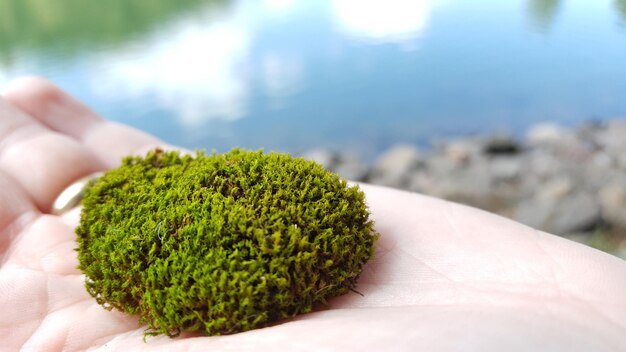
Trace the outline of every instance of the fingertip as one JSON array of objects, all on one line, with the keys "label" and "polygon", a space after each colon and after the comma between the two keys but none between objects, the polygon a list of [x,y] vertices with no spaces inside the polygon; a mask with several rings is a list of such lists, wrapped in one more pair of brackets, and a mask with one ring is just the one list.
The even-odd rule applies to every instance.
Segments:
[{"label": "fingertip", "polygon": [[58,105],[61,101],[65,99],[64,92],[51,82],[43,78],[35,76],[24,76],[11,81],[4,89],[2,93],[5,99],[17,108],[31,116],[36,118],[45,115],[47,111],[50,107]]},{"label": "fingertip", "polygon": [[19,98],[24,95],[33,95],[34,92],[36,96],[48,95],[58,89],[53,83],[41,77],[35,76],[23,76],[10,81],[2,90],[2,95],[6,98]]},{"label": "fingertip", "polygon": [[78,138],[81,134],[94,125],[104,120],[93,112],[89,108],[53,83],[43,78],[35,76],[26,76],[11,81],[4,90],[3,96],[11,105],[29,115],[50,129]]}]

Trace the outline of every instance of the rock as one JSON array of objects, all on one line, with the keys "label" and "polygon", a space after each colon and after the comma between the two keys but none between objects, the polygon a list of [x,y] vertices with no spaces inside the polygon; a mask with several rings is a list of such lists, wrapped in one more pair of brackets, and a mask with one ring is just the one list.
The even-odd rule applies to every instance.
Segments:
[{"label": "rock", "polygon": [[570,235],[585,241],[594,226],[611,225],[615,228],[626,229],[626,120],[614,120],[609,122],[584,124],[573,130],[551,123],[537,125],[529,130],[522,145],[509,136],[473,137],[437,143],[429,153],[421,152],[412,146],[401,145],[388,150],[370,168],[354,155],[334,153],[323,149],[310,151],[305,156],[352,180],[370,182],[414,191],[475,206],[511,217],[536,228],[562,235]]},{"label": "rock", "polygon": [[516,154],[520,152],[522,148],[520,144],[515,141],[510,135],[500,135],[491,137],[487,140],[483,150],[485,154],[492,155],[503,155]]},{"label": "rock", "polygon": [[388,151],[379,158],[375,164],[370,178],[370,182],[398,188],[407,188],[411,173],[424,166],[424,161],[422,156],[415,147],[406,145],[399,145]]},{"label": "rock", "polygon": [[598,141],[598,134],[602,132],[606,128],[606,124],[601,121],[587,121],[589,122],[584,122],[577,127],[575,133],[577,139],[591,146],[593,146],[593,150],[600,150],[600,145]]},{"label": "rock", "polygon": [[545,230],[545,225],[547,224],[555,204],[547,201],[541,201],[536,198],[531,198],[523,201],[518,204],[512,215],[513,219],[534,228]]},{"label": "rock", "polygon": [[584,191],[580,191],[563,198],[555,207],[545,228],[549,231],[559,235],[590,230],[600,224],[601,220],[601,211],[600,206],[593,196]]},{"label": "rock", "polygon": [[540,187],[538,191],[537,198],[538,200],[543,201],[550,204],[555,204],[564,198],[573,191],[574,185],[571,179],[565,175],[564,175],[549,180]]},{"label": "rock", "polygon": [[354,181],[363,181],[367,178],[369,173],[369,169],[356,155],[350,154],[344,154],[339,157],[333,170],[342,177]]},{"label": "rock", "polygon": [[528,172],[536,175],[541,178],[548,179],[562,173],[561,170],[564,168],[563,161],[552,154],[544,151],[535,149],[528,156]]},{"label": "rock", "polygon": [[522,165],[522,158],[515,156],[506,157],[501,155],[500,157],[493,158],[489,164],[489,168],[488,171],[495,182],[511,182],[517,179],[521,174],[523,166]]},{"label": "rock", "polygon": [[480,167],[473,165],[471,167],[459,168],[453,172],[446,174],[432,174],[431,177],[435,182],[426,193],[438,197],[493,211],[495,210],[493,205],[494,201],[494,189],[491,177]]},{"label": "rock", "polygon": [[326,169],[333,170],[339,160],[339,154],[326,149],[314,149],[305,153],[303,156],[305,159],[314,161],[321,165]]},{"label": "rock", "polygon": [[608,184],[601,188],[598,195],[602,210],[602,216],[605,221],[611,225],[626,229],[626,182],[618,183]]},{"label": "rock", "polygon": [[460,165],[468,163],[472,160],[480,157],[483,151],[484,147],[483,143],[476,139],[468,139],[464,140],[457,140],[440,145],[441,155],[445,157],[450,161]]},{"label": "rock", "polygon": [[529,129],[526,135],[526,140],[530,145],[535,146],[540,146],[558,144],[562,142],[567,139],[572,139],[572,133],[559,125],[554,123],[541,123],[534,126]]},{"label": "rock", "polygon": [[543,193],[539,196],[522,201],[517,207],[513,215],[514,219],[535,228],[550,232],[559,235],[563,235],[588,231],[601,223],[601,217],[600,206],[593,196],[587,192],[580,191],[565,193],[566,188],[571,188],[567,185],[565,180],[560,180],[544,188],[553,194],[549,195]]},{"label": "rock", "polygon": [[615,156],[615,161],[617,165],[615,165],[623,171],[626,171],[626,151],[625,153]]},{"label": "rock", "polygon": [[626,155],[626,120],[612,120],[607,123],[606,129],[598,134],[598,142],[608,155],[615,159],[617,164],[621,165],[625,164],[624,155]]},{"label": "rock", "polygon": [[446,175],[450,173],[454,172],[460,168],[464,168],[468,166],[468,163],[460,162],[449,157],[441,154],[431,155],[426,164],[426,167],[432,175]]},{"label": "rock", "polygon": [[409,177],[408,184],[408,190],[421,193],[432,195],[432,191],[438,183],[430,174],[422,170],[418,170]]}]

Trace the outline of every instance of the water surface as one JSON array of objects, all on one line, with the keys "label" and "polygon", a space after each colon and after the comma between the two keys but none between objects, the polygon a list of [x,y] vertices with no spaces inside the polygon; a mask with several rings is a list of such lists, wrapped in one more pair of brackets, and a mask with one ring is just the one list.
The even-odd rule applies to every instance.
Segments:
[{"label": "water surface", "polygon": [[294,0],[236,1],[187,0],[183,1],[116,0],[86,3],[79,0],[35,1],[7,0],[0,3],[0,85],[22,74],[38,74],[53,80],[105,116],[155,134],[170,143],[187,147],[225,150],[235,146],[294,152],[320,147],[353,151],[370,158],[394,143],[426,144],[433,139],[467,134],[505,132],[520,133],[533,123],[548,120],[569,125],[580,121],[626,115],[626,0],[517,0],[507,1],[475,0],[298,1]]}]

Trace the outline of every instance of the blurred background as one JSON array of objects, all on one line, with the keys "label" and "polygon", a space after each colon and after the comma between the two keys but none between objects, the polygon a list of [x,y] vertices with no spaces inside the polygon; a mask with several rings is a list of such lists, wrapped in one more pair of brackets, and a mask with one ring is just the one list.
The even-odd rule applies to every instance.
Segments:
[{"label": "blurred background", "polygon": [[224,151],[234,147],[283,151],[308,157],[349,178],[425,193],[477,206],[626,257],[626,170],[626,74],[626,0],[473,0],[317,0],[110,0],[101,2],[76,0],[4,0],[0,2],[0,87],[17,76],[37,74],[48,78],[109,119],[128,124],[185,148]]}]

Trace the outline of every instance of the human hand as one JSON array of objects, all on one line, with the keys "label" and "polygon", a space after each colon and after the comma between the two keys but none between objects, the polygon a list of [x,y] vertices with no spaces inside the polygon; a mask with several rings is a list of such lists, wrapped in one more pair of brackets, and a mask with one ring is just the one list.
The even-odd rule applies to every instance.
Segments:
[{"label": "human hand", "polygon": [[352,292],[331,300],[328,309],[299,316],[271,327],[225,336],[150,337],[144,343],[143,330],[136,318],[102,308],[85,292],[83,275],[78,271],[73,229],[78,224],[78,209],[59,216],[49,215],[52,202],[65,187],[85,175],[117,166],[124,154],[142,154],[163,143],[136,130],[104,120],[48,82],[33,77],[13,82],[0,100],[0,315],[1,349],[50,350],[82,350],[95,347],[104,350],[268,350],[445,351],[449,350],[512,351],[552,350],[581,351],[626,350],[626,262],[590,248],[472,208],[424,196],[362,184],[380,237],[374,259],[367,264],[356,288],[363,296]]}]

